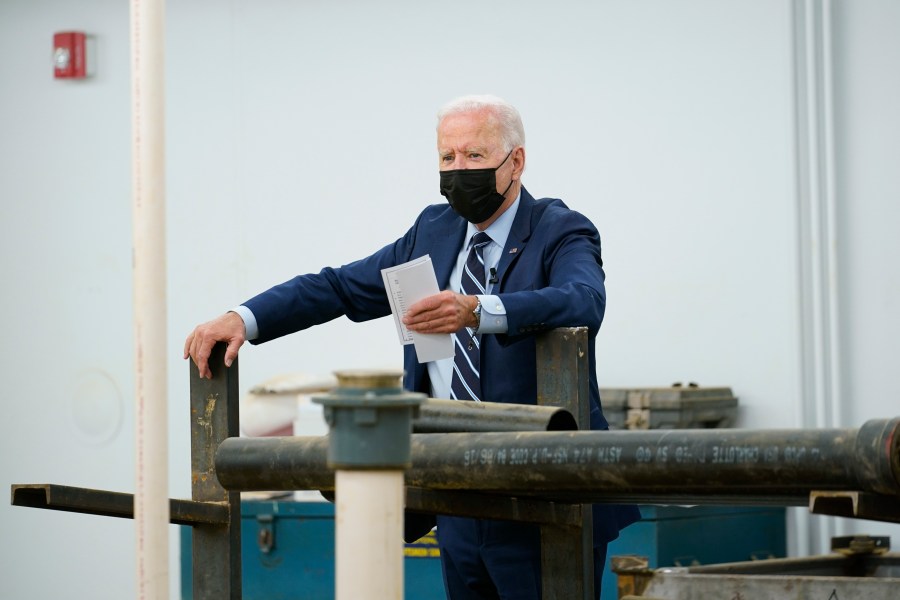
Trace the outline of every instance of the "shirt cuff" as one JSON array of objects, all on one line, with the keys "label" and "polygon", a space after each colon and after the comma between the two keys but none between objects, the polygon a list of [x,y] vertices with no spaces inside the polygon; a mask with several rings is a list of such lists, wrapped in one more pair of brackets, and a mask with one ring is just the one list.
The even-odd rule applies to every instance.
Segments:
[{"label": "shirt cuff", "polygon": [[241,305],[231,309],[231,312],[235,312],[242,318],[245,328],[245,339],[248,341],[254,340],[259,337],[258,325],[255,317],[251,310],[245,306]]},{"label": "shirt cuff", "polygon": [[481,303],[481,315],[480,324],[478,330],[478,334],[504,334],[508,332],[508,321],[505,307],[499,297],[495,295],[478,295],[477,297]]}]

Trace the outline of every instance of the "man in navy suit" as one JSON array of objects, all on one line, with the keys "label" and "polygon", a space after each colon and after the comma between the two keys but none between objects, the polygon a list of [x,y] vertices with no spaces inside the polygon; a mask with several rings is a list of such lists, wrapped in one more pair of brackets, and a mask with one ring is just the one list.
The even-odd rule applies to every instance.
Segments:
[{"label": "man in navy suit", "polygon": [[[201,376],[211,376],[207,361],[215,342],[228,342],[224,363],[230,366],[243,342],[260,343],[343,316],[359,322],[391,314],[380,270],[430,254],[442,292],[410,306],[403,322],[414,332],[455,334],[457,357],[419,364],[412,345],[404,346],[405,388],[438,397],[521,403],[536,403],[535,334],[559,327],[587,326],[589,333],[591,429],[609,428],[601,412],[593,346],[605,311],[605,292],[599,233],[591,222],[556,199],[535,200],[521,184],[526,158],[523,126],[517,109],[493,96],[467,96],[448,103],[438,114],[437,143],[441,191],[449,203],[428,206],[405,235],[370,256],[344,266],[300,276],[272,288],[219,317],[196,328],[186,339],[184,355],[195,360]],[[540,599],[540,543],[538,526],[511,522],[439,516],[437,520],[445,583],[451,600]],[[617,537],[619,530],[640,517],[635,507],[594,506],[595,592],[598,598],[607,542]]]}]

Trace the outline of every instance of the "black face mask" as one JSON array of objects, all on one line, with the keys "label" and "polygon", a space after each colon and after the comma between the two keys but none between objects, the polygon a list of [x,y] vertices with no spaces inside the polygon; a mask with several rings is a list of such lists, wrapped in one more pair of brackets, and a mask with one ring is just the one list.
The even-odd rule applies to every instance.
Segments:
[{"label": "black face mask", "polygon": [[512,149],[497,167],[492,168],[447,170],[440,172],[440,190],[442,195],[446,197],[453,210],[462,217],[474,224],[482,223],[490,218],[497,210],[505,200],[505,195],[513,184],[512,179],[503,194],[498,193],[496,187],[496,171],[504,164],[511,154]]}]

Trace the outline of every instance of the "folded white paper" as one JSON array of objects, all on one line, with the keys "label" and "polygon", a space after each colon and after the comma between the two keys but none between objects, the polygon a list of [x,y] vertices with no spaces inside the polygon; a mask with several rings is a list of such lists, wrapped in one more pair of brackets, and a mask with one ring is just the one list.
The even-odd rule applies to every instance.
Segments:
[{"label": "folded white paper", "polygon": [[418,361],[422,363],[453,357],[454,351],[452,334],[422,334],[410,331],[402,324],[402,319],[410,306],[423,299],[440,292],[432,263],[429,254],[412,261],[382,270],[382,275],[401,344],[414,344]]}]

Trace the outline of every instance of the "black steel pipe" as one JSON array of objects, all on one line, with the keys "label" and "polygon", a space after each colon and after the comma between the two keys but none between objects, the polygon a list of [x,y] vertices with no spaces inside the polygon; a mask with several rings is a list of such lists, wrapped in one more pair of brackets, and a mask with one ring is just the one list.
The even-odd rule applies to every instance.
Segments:
[{"label": "black steel pipe", "polygon": [[460,401],[428,398],[419,406],[419,415],[413,421],[413,433],[486,432],[549,431],[570,431],[578,429],[574,416],[568,411],[558,407],[489,402]]},{"label": "black steel pipe", "polygon": [[[416,434],[412,441],[412,468],[406,472],[407,485],[429,489],[463,489],[582,502],[627,499],[638,501],[665,498],[737,497],[802,499],[812,491],[853,490],[900,496],[900,418],[890,420],[867,421],[860,429],[798,430],[744,430],[736,429],[585,432]],[[218,479],[226,489],[237,491],[264,490],[333,489],[333,474],[326,466],[326,438],[229,438],[220,445],[215,460]]]}]

